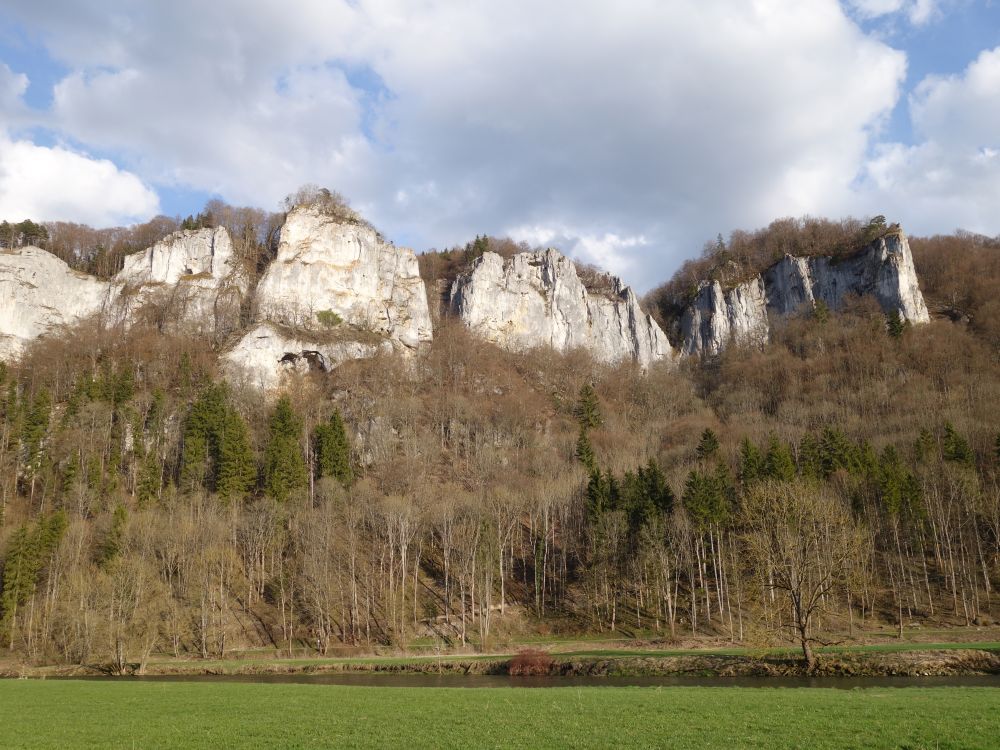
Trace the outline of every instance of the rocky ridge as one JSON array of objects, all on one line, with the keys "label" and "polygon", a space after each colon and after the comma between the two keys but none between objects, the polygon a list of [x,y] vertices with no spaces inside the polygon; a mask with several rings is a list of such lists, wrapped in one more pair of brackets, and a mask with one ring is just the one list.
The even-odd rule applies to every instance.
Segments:
[{"label": "rocky ridge", "polygon": [[769,314],[786,315],[823,303],[831,310],[839,309],[849,295],[873,296],[886,313],[897,312],[903,320],[916,324],[928,322],[929,315],[920,290],[908,241],[902,230],[896,230],[875,241],[856,254],[845,258],[786,256],[758,276],[726,290],[717,282],[702,282],[680,319],[681,352],[686,355],[716,355],[731,343],[765,344],[770,334]]},{"label": "rocky ridge", "polygon": [[[131,325],[141,320],[168,329],[211,335],[221,343],[250,316],[254,323],[220,356],[228,378],[274,391],[287,373],[333,369],[345,361],[383,353],[416,351],[433,338],[425,286],[412,250],[394,246],[361,220],[331,216],[315,206],[291,210],[281,231],[277,255],[256,287],[236,256],[225,228],[179,231],[125,261],[123,269],[107,283],[75,271],[54,256],[33,246],[0,252],[0,360],[18,356],[29,341],[97,314],[106,325]],[[603,363],[631,361],[645,368],[659,361],[673,361],[677,354],[653,318],[642,311],[635,293],[614,275],[581,275],[573,261],[552,249],[507,257],[487,251],[453,282],[448,297],[448,308],[476,335],[503,348],[518,351],[549,347],[560,352],[582,347]],[[848,295],[868,295],[913,324],[929,320],[905,234],[893,231],[847,258],[786,256],[759,275],[727,289],[717,282],[703,282],[678,321],[681,355],[715,355],[734,342],[763,345],[770,334],[769,316],[789,314],[820,303],[837,310]]]},{"label": "rocky ridge", "polygon": [[122,269],[110,282],[104,309],[108,324],[132,324],[145,312],[157,313],[163,327],[179,328],[198,334],[210,334],[222,338],[239,326],[241,308],[251,290],[250,276],[235,256],[228,231],[223,227],[177,231],[144,251],[127,256]]},{"label": "rocky ridge", "polygon": [[600,290],[588,290],[578,273],[574,262],[554,249],[518,254],[506,260],[496,253],[488,252],[476,259],[472,268],[454,281],[450,296],[451,309],[473,333],[505,349],[519,351],[548,346],[559,352],[582,347],[602,362],[634,361],[643,367],[672,356],[672,350],[666,336],[652,318],[642,311],[635,293],[615,276],[602,275]]},{"label": "rocky ridge", "polygon": [[71,326],[100,311],[104,304],[108,289],[107,284],[85,274],[75,271],[54,255],[33,246],[0,251],[0,361],[18,357],[30,341],[65,326]]},{"label": "rocky ridge", "polygon": [[281,231],[277,255],[258,284],[254,299],[257,323],[224,357],[227,373],[234,379],[246,381],[270,390],[278,386],[283,373],[317,368],[328,371],[348,359],[371,356],[380,351],[412,352],[433,338],[426,293],[414,252],[385,242],[374,229],[359,221],[346,221],[329,216],[317,207],[299,207],[290,212]]}]

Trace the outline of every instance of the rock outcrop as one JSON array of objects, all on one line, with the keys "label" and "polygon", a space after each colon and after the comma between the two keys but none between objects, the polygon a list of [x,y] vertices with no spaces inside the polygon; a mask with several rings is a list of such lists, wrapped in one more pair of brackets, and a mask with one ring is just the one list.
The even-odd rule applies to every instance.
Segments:
[{"label": "rock outcrop", "polygon": [[601,275],[588,291],[573,261],[553,249],[540,252],[521,253],[505,260],[498,254],[487,252],[476,260],[471,270],[457,278],[452,287],[450,301],[452,309],[475,334],[508,350],[520,351],[540,347],[551,347],[559,352],[582,347],[604,362],[632,360],[645,367],[672,354],[667,337],[648,314],[643,313],[634,292],[615,276]]},{"label": "rock outcrop", "polygon": [[854,255],[844,258],[786,256],[757,277],[724,291],[718,282],[703,282],[680,319],[681,350],[686,355],[714,355],[733,342],[756,344],[767,342],[769,334],[769,315],[787,315],[821,302],[833,311],[840,308],[848,295],[873,296],[886,313],[897,311],[901,318],[914,324],[927,322],[930,318],[919,287],[908,242],[902,231],[892,231]]},{"label": "rock outcrop", "polygon": [[250,290],[249,274],[239,264],[234,254],[230,236],[224,227],[177,231],[144,251],[127,256],[123,268],[111,281],[105,311],[109,324],[132,324],[143,314],[156,316],[162,325],[199,334],[211,334],[220,338],[238,327],[241,308]]},{"label": "rock outcrop", "polygon": [[412,351],[431,340],[432,331],[426,293],[414,252],[385,242],[374,229],[359,221],[335,218],[314,207],[299,207],[290,212],[282,229],[277,256],[257,286],[255,303],[258,326],[245,335],[231,351],[224,355],[231,377],[275,388],[284,372],[315,366],[328,370],[347,359],[369,356],[380,350]]},{"label": "rock outcrop", "polygon": [[19,356],[28,342],[60,327],[72,325],[101,311],[107,294],[108,285],[85,274],[74,271],[65,262],[45,251],[31,246],[10,250],[0,250],[0,361]]},{"label": "rock outcrop", "polygon": [[226,369],[231,378],[245,385],[267,391],[274,391],[280,387],[285,376],[291,374],[306,374],[312,371],[331,371],[345,361],[371,357],[380,352],[392,352],[394,348],[390,340],[371,337],[366,340],[348,333],[340,339],[336,335],[325,337],[315,332],[311,335],[266,322],[256,325],[241,338],[238,344],[224,355]]}]

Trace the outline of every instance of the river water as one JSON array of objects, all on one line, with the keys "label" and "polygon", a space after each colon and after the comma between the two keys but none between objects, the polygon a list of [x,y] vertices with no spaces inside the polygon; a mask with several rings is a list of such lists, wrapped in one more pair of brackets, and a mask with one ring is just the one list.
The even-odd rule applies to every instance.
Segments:
[{"label": "river water", "polygon": [[576,676],[558,677],[512,677],[504,675],[488,675],[379,673],[364,673],[220,675],[116,677],[75,677],[67,679],[169,682],[234,682],[245,683],[334,685],[373,687],[495,688],[610,687],[732,687],[755,688],[811,688],[815,687],[845,689],[895,687],[988,687],[1000,689],[1000,675],[968,675],[925,677],[838,677],[832,676],[810,677],[746,677],[652,676],[610,677]]}]

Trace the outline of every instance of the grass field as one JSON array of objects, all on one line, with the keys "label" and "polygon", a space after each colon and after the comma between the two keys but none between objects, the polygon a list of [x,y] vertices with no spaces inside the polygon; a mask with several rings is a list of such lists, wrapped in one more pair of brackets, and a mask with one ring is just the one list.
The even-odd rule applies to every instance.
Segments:
[{"label": "grass field", "polygon": [[1000,688],[805,689],[735,688],[597,688],[491,689],[380,688],[309,685],[173,682],[105,682],[0,680],[0,747],[329,747],[607,747],[984,748],[1000,746]]}]

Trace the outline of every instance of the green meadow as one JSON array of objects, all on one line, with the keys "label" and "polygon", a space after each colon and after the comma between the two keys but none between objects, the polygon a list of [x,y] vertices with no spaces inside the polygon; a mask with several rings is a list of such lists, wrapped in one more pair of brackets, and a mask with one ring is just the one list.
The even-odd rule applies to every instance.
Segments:
[{"label": "green meadow", "polygon": [[345,687],[329,685],[127,681],[0,680],[0,746],[7,748],[35,747],[206,748],[233,747],[506,747],[529,748],[561,747],[936,748],[984,748],[1000,746],[1000,688],[880,688],[849,690],[826,688],[624,688],[602,687],[462,689]]}]

